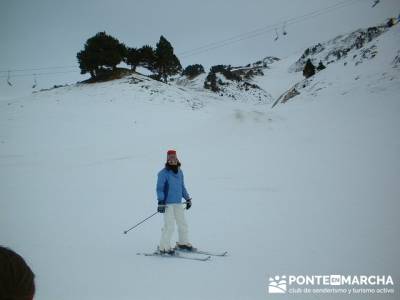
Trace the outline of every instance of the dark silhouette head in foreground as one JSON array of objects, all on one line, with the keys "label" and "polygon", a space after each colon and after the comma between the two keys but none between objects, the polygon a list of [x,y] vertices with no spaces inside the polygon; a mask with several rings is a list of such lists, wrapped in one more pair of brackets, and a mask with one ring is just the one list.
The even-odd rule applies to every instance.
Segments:
[{"label": "dark silhouette head in foreground", "polygon": [[34,278],[34,274],[23,258],[12,250],[6,247],[0,246],[0,300],[32,300],[34,296],[35,291]]}]

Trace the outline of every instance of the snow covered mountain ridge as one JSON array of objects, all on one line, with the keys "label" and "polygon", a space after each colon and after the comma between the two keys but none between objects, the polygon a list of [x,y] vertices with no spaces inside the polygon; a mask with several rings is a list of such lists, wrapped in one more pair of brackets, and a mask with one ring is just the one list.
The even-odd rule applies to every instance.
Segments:
[{"label": "snow covered mountain ridge", "polygon": [[299,73],[303,70],[307,60],[311,61],[316,66],[321,63],[325,68],[309,78],[302,78],[278,97],[274,103],[273,107],[280,102],[283,103],[305,91],[312,96],[318,95],[318,91],[334,86],[333,88],[344,87],[349,84],[362,78],[367,78],[368,82],[360,79],[358,86],[364,85],[365,88],[379,85],[379,83],[398,82],[399,78],[399,56],[400,50],[399,29],[398,22],[388,25],[387,23],[365,29],[360,29],[344,35],[340,35],[326,42],[318,44],[306,49],[299,59],[289,66],[288,73]]},{"label": "snow covered mountain ridge", "polygon": [[[369,73],[383,71],[382,80],[387,79],[391,81],[398,77],[398,72],[383,72],[387,69],[397,69],[400,63],[400,52],[398,40],[398,19],[390,19],[390,21],[367,28],[359,29],[349,33],[339,35],[332,39],[317,44],[306,49],[299,58],[291,57],[281,59],[274,57],[267,57],[254,63],[243,66],[214,66],[206,77],[203,73],[195,78],[190,79],[185,76],[181,76],[175,80],[177,84],[202,90],[203,81],[206,88],[213,91],[222,97],[227,97],[232,100],[245,99],[252,99],[252,102],[269,104],[273,98],[274,106],[280,102],[284,103],[303,92],[306,88],[310,87],[309,91],[314,97],[319,90],[332,85],[331,79],[326,77],[326,73],[344,73],[348,74],[357,73],[354,77],[356,81],[363,75],[369,77]],[[301,74],[308,59],[316,66],[320,63],[326,68],[323,72],[319,72],[311,78],[305,79]],[[281,81],[278,85],[286,85],[279,96],[274,99],[270,86],[277,82],[277,78]],[[367,62],[366,68],[351,69]],[[275,79],[276,72],[281,73]]]},{"label": "snow covered mountain ridge", "polygon": [[[340,35],[325,42],[321,42],[304,50],[301,54],[297,54],[282,59],[268,56],[256,62],[243,66],[215,66],[207,73],[203,73],[193,77],[182,75],[172,77],[170,82],[166,84],[159,82],[139,73],[131,73],[123,78],[108,82],[114,87],[120,86],[124,93],[134,93],[141,95],[141,99],[163,99],[167,101],[174,100],[185,103],[194,109],[202,108],[209,101],[229,101],[262,105],[275,106],[303,93],[307,90],[312,97],[318,94],[319,90],[329,88],[337,78],[339,74],[345,74],[342,80],[354,72],[357,73],[350,81],[356,80],[380,69],[385,70],[389,67],[390,72],[382,71],[385,75],[379,82],[385,78],[392,82],[397,76],[397,70],[400,63],[400,51],[397,37],[398,33],[398,24],[394,22],[391,28],[387,23],[382,24]],[[327,68],[306,80],[301,73],[308,58],[316,66],[321,61]],[[71,91],[72,86],[57,86]],[[352,69],[363,64],[368,66]],[[49,92],[49,90],[41,90],[41,92]],[[77,83],[77,87],[83,85]]]}]

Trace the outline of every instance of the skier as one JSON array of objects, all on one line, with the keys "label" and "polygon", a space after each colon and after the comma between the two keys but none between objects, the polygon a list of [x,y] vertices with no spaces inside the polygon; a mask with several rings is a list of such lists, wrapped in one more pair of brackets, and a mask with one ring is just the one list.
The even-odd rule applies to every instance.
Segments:
[{"label": "skier", "polygon": [[176,150],[169,150],[167,153],[167,161],[164,168],[158,173],[158,177],[156,189],[157,193],[158,207],[157,211],[164,214],[164,228],[163,226],[159,247],[160,254],[166,254],[175,255],[175,250],[170,245],[171,238],[174,231],[175,221],[177,222],[179,240],[176,245],[179,249],[191,251],[193,248],[188,239],[188,226],[185,219],[184,210],[182,203],[182,198],[186,199],[186,209],[188,210],[192,204],[191,199],[185,187],[183,173],[180,168],[181,164],[177,157]]}]

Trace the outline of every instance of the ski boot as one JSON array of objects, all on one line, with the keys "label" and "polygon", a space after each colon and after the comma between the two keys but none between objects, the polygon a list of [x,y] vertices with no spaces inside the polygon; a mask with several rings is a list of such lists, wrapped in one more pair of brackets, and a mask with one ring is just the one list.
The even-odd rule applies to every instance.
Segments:
[{"label": "ski boot", "polygon": [[158,246],[158,252],[162,255],[171,255],[171,256],[175,255],[175,249],[171,248],[168,250],[160,250]]},{"label": "ski boot", "polygon": [[176,249],[179,250],[187,251],[189,252],[194,250],[194,248],[190,243],[184,244],[182,244],[176,243]]}]

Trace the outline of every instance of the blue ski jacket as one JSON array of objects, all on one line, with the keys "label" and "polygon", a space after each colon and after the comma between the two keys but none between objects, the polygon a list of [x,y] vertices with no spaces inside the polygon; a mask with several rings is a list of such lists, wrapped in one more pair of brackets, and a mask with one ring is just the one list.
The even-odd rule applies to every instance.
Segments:
[{"label": "blue ski jacket", "polygon": [[164,201],[168,204],[175,203],[181,203],[183,198],[187,200],[191,199],[186,189],[184,182],[184,176],[182,171],[179,167],[178,173],[175,173],[171,170],[164,168],[158,174],[158,178],[156,187],[157,197],[157,201]]}]

